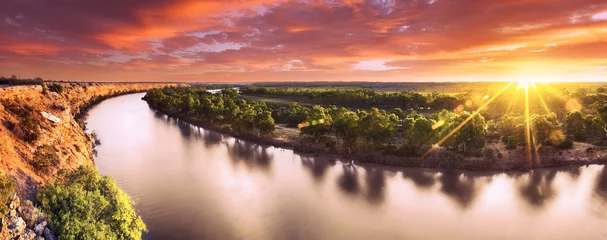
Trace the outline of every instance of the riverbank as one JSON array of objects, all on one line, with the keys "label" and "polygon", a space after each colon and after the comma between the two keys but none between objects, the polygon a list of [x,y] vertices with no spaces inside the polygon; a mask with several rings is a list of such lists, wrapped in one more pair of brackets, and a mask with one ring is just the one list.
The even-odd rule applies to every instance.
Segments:
[{"label": "riverbank", "polygon": [[293,150],[299,153],[310,154],[318,156],[338,157],[344,159],[350,159],[357,162],[403,167],[418,168],[453,169],[479,171],[526,171],[530,169],[541,168],[560,167],[578,165],[603,164],[607,163],[607,149],[585,143],[575,142],[573,149],[561,149],[551,146],[544,146],[539,148],[529,164],[524,147],[519,147],[515,149],[507,149],[503,143],[491,143],[485,146],[494,150],[491,156],[464,156],[459,153],[442,148],[432,149],[417,149],[418,153],[428,153],[421,157],[406,157],[386,154],[385,149],[379,150],[362,148],[356,153],[348,154],[343,151],[303,137],[299,133],[299,129],[287,128],[279,124],[272,135],[260,135],[247,132],[239,132],[232,129],[229,124],[217,124],[212,122],[176,114],[172,114],[158,109],[154,109],[172,118],[176,118],[199,127],[223,133],[239,139],[250,141],[258,144]]},{"label": "riverbank", "polygon": [[[150,89],[167,86],[166,84],[137,84],[65,83],[54,83],[62,86],[61,91],[51,91],[48,87],[36,86],[17,86],[0,89],[0,174],[8,175],[15,180],[16,190],[18,196],[25,199],[31,199],[37,188],[54,179],[59,170],[73,170],[79,167],[93,164],[92,139],[90,135],[85,132],[81,121],[87,110],[95,104],[110,97],[137,92],[144,92]],[[36,168],[38,162],[50,159],[54,164],[43,168]],[[40,153],[50,153],[46,155]]]}]

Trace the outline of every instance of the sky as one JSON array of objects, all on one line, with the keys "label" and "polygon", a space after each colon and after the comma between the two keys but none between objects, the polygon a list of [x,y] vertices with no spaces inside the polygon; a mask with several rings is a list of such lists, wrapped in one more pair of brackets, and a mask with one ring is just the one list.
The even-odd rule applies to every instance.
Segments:
[{"label": "sky", "polygon": [[0,5],[0,75],[63,80],[106,81],[174,81],[225,82],[350,81],[497,81],[524,79],[547,81],[607,81],[607,1],[599,0],[182,0],[1,0]]}]

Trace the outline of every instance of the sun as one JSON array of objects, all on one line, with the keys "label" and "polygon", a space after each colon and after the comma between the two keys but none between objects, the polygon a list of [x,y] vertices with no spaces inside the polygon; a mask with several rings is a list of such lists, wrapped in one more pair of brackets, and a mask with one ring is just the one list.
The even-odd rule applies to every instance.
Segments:
[{"label": "sun", "polygon": [[518,82],[517,90],[522,89],[528,89],[531,85],[531,87],[536,88],[535,82],[536,82],[535,80],[527,78],[522,78],[517,80],[514,82]]}]

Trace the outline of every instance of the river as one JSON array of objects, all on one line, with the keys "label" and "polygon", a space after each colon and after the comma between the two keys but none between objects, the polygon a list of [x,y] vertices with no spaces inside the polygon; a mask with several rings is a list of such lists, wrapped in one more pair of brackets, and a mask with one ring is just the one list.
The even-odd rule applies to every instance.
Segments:
[{"label": "river", "polygon": [[607,168],[599,165],[538,170],[528,173],[519,172],[491,173],[396,168],[373,165],[352,164],[334,159],[297,154],[290,150],[261,146],[211,131],[205,130],[155,112],[141,99],[145,94],[131,94],[106,100],[90,110],[87,127],[96,132],[101,141],[95,161],[102,174],[111,176],[117,180],[118,185],[130,195],[149,230],[143,239],[552,239],[607,239]]}]

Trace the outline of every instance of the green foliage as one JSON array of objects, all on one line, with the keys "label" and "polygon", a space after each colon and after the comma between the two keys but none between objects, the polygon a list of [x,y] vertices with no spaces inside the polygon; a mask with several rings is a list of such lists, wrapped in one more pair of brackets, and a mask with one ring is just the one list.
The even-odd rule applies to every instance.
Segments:
[{"label": "green foliage", "polygon": [[2,174],[0,174],[0,216],[2,216],[6,215],[8,210],[7,205],[10,198],[10,196],[15,190],[15,184],[13,180],[10,176]]},{"label": "green foliage", "polygon": [[392,112],[392,114],[396,115],[399,119],[403,119],[405,115],[404,114],[403,110],[402,109],[397,107],[398,108],[394,108]]},{"label": "green foliage", "polygon": [[405,122],[407,125],[405,135],[411,145],[421,146],[436,138],[437,136],[437,131],[434,131],[433,126],[435,124],[434,120],[429,120],[425,118],[425,117],[421,115],[416,115],[415,113],[409,115],[405,118]]},{"label": "green foliage", "polygon": [[298,127],[299,124],[304,123],[309,113],[309,108],[304,107],[296,102],[292,102],[286,107],[277,107],[276,114],[275,112],[274,117],[277,123],[286,123],[287,127],[292,127],[290,128]]},{"label": "green foliage", "polygon": [[211,94],[203,87],[168,87],[161,89],[155,89],[148,91],[144,98],[152,108],[158,109],[171,115],[177,115],[187,117],[191,117],[212,122],[230,124],[234,130],[244,132],[254,132],[262,134],[269,134],[273,132],[275,123],[271,110],[262,102],[247,102],[233,89],[225,89],[216,94]]},{"label": "green foliage", "polygon": [[365,114],[365,115],[360,121],[360,126],[364,137],[367,141],[373,145],[377,146],[391,138],[393,134],[398,123],[398,117],[395,115],[386,113],[386,111],[377,109],[378,108],[373,108]]},{"label": "green foliage", "polygon": [[603,132],[604,134],[607,133],[607,102],[596,102],[590,106],[593,108],[596,113],[596,119],[594,119],[595,126]]},{"label": "green foliage", "polygon": [[534,114],[531,117],[531,132],[534,140],[534,144],[536,145],[547,142],[552,132],[559,128],[559,123],[557,117],[555,113],[549,113],[544,115]]},{"label": "green foliage", "polygon": [[19,122],[15,127],[13,130],[16,135],[23,140],[27,142],[32,143],[38,140],[39,138],[41,133],[38,124],[36,124],[32,118],[27,117]]},{"label": "green foliage", "polygon": [[[471,113],[464,111],[453,117],[447,120],[442,128],[440,136],[441,139],[447,139],[444,145],[451,146],[458,146],[462,145],[465,146],[464,150],[477,148],[481,148],[484,146],[486,133],[485,122],[483,115]],[[450,136],[448,135],[454,133]]]},{"label": "green foliage", "polygon": [[572,111],[566,114],[564,120],[565,128],[567,132],[567,134],[572,135],[575,140],[580,141],[584,141],[587,139],[586,130],[586,120],[584,115],[582,112],[575,110],[577,111]]},{"label": "green foliage", "polygon": [[60,162],[60,161],[57,155],[56,151],[53,146],[46,144],[44,145],[38,146],[34,154],[34,159],[32,164],[35,170],[42,170],[49,167],[53,166],[57,166]]},{"label": "green foliage", "polygon": [[48,90],[60,94],[62,93],[64,89],[63,86],[57,83],[53,83],[48,86]]},{"label": "green foliage", "polygon": [[299,99],[318,104],[329,104],[347,107],[366,108],[378,107],[381,108],[399,108],[404,107],[408,108],[429,107],[436,109],[454,109],[462,100],[452,96],[441,94],[424,95],[414,92],[406,91],[395,93],[384,93],[366,89],[347,90],[343,89],[335,90],[316,90],[293,88],[274,88],[250,86],[246,86],[240,89],[244,94],[261,96],[278,97],[286,97]]},{"label": "green foliage", "polygon": [[48,184],[38,191],[36,198],[39,208],[48,215],[51,225],[60,239],[141,239],[142,231],[146,230],[145,225],[133,208],[130,198],[121,190],[117,186],[114,180],[106,176],[101,176],[94,167],[82,167],[77,170],[60,176],[57,182]]},{"label": "green foliage", "polygon": [[271,116],[271,112],[267,111],[262,111],[264,112],[258,112],[255,118],[254,128],[259,130],[260,133],[264,134],[268,134],[272,133],[275,129],[275,124],[274,120]]},{"label": "green foliage", "polygon": [[331,117],[324,108],[318,105],[314,105],[311,109],[301,130],[302,134],[311,136],[317,141],[324,136],[331,132],[331,127],[333,123],[333,119]]},{"label": "green foliage", "polygon": [[337,137],[343,141],[344,147],[348,153],[352,153],[352,149],[356,147],[358,138],[361,132],[359,124],[360,123],[360,119],[356,113],[342,108],[342,110],[338,115],[337,113],[334,119],[333,128]]}]

